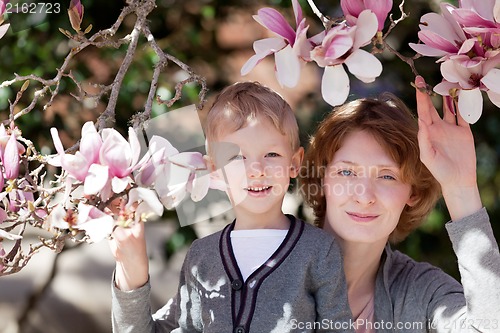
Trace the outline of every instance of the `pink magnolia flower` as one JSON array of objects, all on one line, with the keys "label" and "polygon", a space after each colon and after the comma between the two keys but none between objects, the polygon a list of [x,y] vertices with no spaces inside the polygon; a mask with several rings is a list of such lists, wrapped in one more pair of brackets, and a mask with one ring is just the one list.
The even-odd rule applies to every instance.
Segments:
[{"label": "pink magnolia flower", "polygon": [[481,42],[487,49],[500,47],[500,2],[493,0],[483,0],[479,1],[475,0],[462,0],[459,7],[453,10],[452,15],[457,22],[462,25],[465,32],[471,35],[480,37]]},{"label": "pink magnolia flower", "polygon": [[207,193],[210,186],[210,178],[207,172],[207,168],[205,162],[201,153],[195,152],[183,152],[169,157],[170,164],[170,173],[168,182],[155,182],[155,189],[159,196],[160,200],[167,209],[174,209],[186,196],[190,192],[191,199],[196,202],[201,200]]},{"label": "pink magnolia flower", "polygon": [[125,207],[127,209],[131,209],[136,204],[138,205],[134,208],[135,222],[145,221],[152,215],[161,216],[163,212],[163,204],[159,201],[158,197],[154,191],[146,188],[139,187],[131,189],[128,195],[129,196],[128,201]]},{"label": "pink magnolia flower", "polygon": [[418,34],[419,39],[424,43],[422,44],[410,43],[409,46],[414,50],[420,54],[431,57],[445,57],[440,60],[442,61],[446,60],[451,55],[467,53],[472,47],[473,41],[466,42],[469,38],[455,19],[451,13],[456,9],[451,4],[440,4],[441,14],[433,13],[429,13],[422,16],[420,20],[420,30]]},{"label": "pink magnolia flower", "polygon": [[436,61],[441,63],[441,73],[444,80],[434,88],[435,92],[444,96],[449,96],[458,99],[459,112],[468,123],[475,123],[481,115],[483,99],[481,91],[485,91],[492,102],[500,108],[500,72],[497,68],[500,64],[500,26],[496,21],[500,14],[500,1],[490,0],[461,0],[459,9],[447,3],[441,5],[442,15],[432,13],[424,15],[421,20],[419,38],[425,44],[409,44],[413,49],[422,55],[436,57],[442,57]]},{"label": "pink magnolia flower", "polygon": [[86,204],[80,202],[78,205],[78,214],[77,223],[74,227],[74,229],[83,230],[88,237],[91,242],[95,243],[100,241],[104,239],[110,235],[113,229],[114,223],[113,217],[103,212],[96,207]]},{"label": "pink magnolia flower", "polygon": [[19,173],[19,169],[20,155],[25,152],[25,147],[16,139],[15,130],[12,130],[10,136],[7,132],[3,124],[0,124],[0,159],[3,165],[3,173],[0,177],[0,188],[3,188],[4,182],[4,177],[8,179],[13,179],[17,178]]},{"label": "pink magnolia flower", "polygon": [[69,9],[68,10],[68,14],[72,28],[76,31],[80,31],[81,28],[80,28],[83,17],[84,12],[84,8],[80,0],[71,0]]},{"label": "pink magnolia flower", "polygon": [[321,90],[324,100],[333,106],[339,105],[345,102],[348,96],[350,89],[349,79],[343,65],[345,64],[351,73],[365,83],[373,82],[382,72],[382,66],[379,60],[375,56],[359,48],[368,44],[376,33],[378,24],[376,15],[371,10],[366,10],[359,14],[357,25],[350,27],[344,24],[341,24],[332,28],[324,35],[319,35],[312,39],[315,41],[319,41],[318,45],[311,51],[311,58],[321,67],[326,67],[322,79]]},{"label": "pink magnolia flower", "polygon": [[80,150],[74,154],[66,154],[56,128],[51,128],[51,135],[58,155],[48,161],[52,165],[62,167],[69,175],[75,179],[83,182],[88,174],[88,171],[91,165],[99,160],[99,151],[102,145],[102,141],[93,124],[90,120],[82,128],[81,134],[82,136],[80,143]]},{"label": "pink magnolia flower", "polygon": [[347,21],[349,25],[353,26],[357,24],[359,16],[364,10],[368,9],[375,13],[378,23],[378,30],[382,31],[389,12],[392,10],[393,0],[341,0],[341,7]]},{"label": "pink magnolia flower", "polygon": [[129,176],[136,168],[140,167],[138,164],[141,149],[139,141],[133,128],[129,128],[129,141],[125,140],[116,130],[108,128],[102,131],[102,145],[99,151],[99,163],[95,163],[90,166],[85,179],[84,188],[84,193],[88,195],[100,193],[102,199],[106,200],[110,197],[112,192],[120,193],[133,181]]},{"label": "pink magnolia flower", "polygon": [[179,153],[177,149],[166,139],[162,137],[154,135],[151,139],[149,143],[148,151],[139,163],[142,166],[134,173],[134,178],[137,184],[148,187],[155,183],[156,179],[159,179],[162,183],[167,183],[170,175],[170,164],[169,157]]},{"label": "pink magnolia flower", "polygon": [[2,161],[4,169],[5,178],[10,179],[16,179],[19,174],[19,166],[20,158],[18,146],[18,142],[16,138],[14,133],[12,133],[5,147],[5,150],[2,155]]},{"label": "pink magnolia flower", "polygon": [[2,38],[6,33],[7,32],[10,25],[11,24],[6,24],[2,25],[3,21],[4,22],[3,18],[3,14],[5,13],[7,2],[8,4],[10,0],[0,0],[0,38]]},{"label": "pink magnolia flower", "polygon": [[483,59],[475,62],[450,59],[442,63],[441,68],[441,74],[443,75],[444,81],[434,87],[434,91],[443,96],[450,96],[458,98],[458,106],[461,116],[469,123],[475,123],[480,117],[482,113],[483,99],[481,91],[485,91],[493,104],[500,108],[500,69],[496,68],[500,63],[500,54],[494,58],[490,59]]},{"label": "pink magnolia flower", "polygon": [[277,37],[262,39],[254,42],[253,47],[256,54],[249,59],[244,65],[241,70],[241,75],[246,75],[261,61],[267,56],[271,54],[275,54],[275,72],[277,79],[281,86],[294,87],[298,84],[300,78],[301,60],[309,61],[309,53],[312,47],[306,36],[308,28],[302,14],[302,10],[297,0],[292,0],[293,7],[297,29],[296,31],[289,25],[281,13],[274,9],[270,8],[263,8],[258,11],[258,14],[253,16],[256,21],[266,28],[273,32]]}]

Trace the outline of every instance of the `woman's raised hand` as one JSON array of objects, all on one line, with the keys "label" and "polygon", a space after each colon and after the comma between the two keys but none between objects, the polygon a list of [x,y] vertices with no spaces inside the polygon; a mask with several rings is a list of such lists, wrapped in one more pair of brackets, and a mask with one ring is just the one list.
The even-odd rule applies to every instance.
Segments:
[{"label": "woman's raised hand", "polygon": [[417,108],[419,121],[419,131],[418,136],[421,159],[440,184],[448,209],[453,220],[461,218],[471,214],[480,209],[482,206],[477,185],[476,168],[476,156],[473,136],[469,124],[461,117],[459,111],[455,114],[451,99],[443,99],[443,118],[439,115],[428,94],[422,91],[427,85],[422,77],[418,76],[415,81],[416,89]]}]

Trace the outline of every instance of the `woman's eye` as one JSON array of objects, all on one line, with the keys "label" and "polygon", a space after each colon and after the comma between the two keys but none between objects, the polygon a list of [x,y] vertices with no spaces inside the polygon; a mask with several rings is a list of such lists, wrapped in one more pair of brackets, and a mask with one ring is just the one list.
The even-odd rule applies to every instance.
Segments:
[{"label": "woman's eye", "polygon": [[267,154],[266,157],[277,157],[281,156],[279,154],[274,152],[271,152]]},{"label": "woman's eye", "polygon": [[352,170],[344,169],[339,171],[338,170],[338,175],[343,176],[353,176],[354,174]]},{"label": "woman's eye", "polygon": [[390,175],[382,175],[380,178],[388,180],[395,180],[396,178]]}]

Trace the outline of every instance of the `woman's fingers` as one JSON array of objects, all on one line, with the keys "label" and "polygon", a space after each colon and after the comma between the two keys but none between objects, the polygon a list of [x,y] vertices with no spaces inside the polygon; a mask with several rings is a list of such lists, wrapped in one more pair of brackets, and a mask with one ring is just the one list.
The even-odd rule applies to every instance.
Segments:
[{"label": "woman's fingers", "polygon": [[424,79],[420,76],[417,76],[415,80],[415,86],[417,87],[416,91],[417,109],[418,116],[425,124],[430,125],[435,121],[439,119],[439,115],[434,107],[429,95],[422,90],[426,88],[426,84]]},{"label": "woman's fingers", "polygon": [[434,154],[434,149],[429,136],[429,130],[426,123],[420,119],[418,121],[419,128],[418,135],[418,141],[420,152],[420,158],[423,163],[427,165],[431,161]]}]

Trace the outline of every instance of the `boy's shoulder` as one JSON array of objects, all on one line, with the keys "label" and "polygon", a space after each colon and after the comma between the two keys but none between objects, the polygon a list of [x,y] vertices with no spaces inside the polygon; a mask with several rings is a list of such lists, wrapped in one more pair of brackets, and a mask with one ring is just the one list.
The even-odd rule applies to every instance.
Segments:
[{"label": "boy's shoulder", "polygon": [[301,239],[304,238],[304,240],[311,241],[319,243],[331,243],[335,242],[334,237],[322,229],[311,224],[300,219],[295,217],[295,223],[300,223],[304,225]]},{"label": "boy's shoulder", "polygon": [[194,240],[190,247],[190,250],[202,251],[205,249],[213,248],[217,250],[218,252],[219,246],[219,241],[222,233],[224,229],[223,229],[216,232],[198,239]]}]

